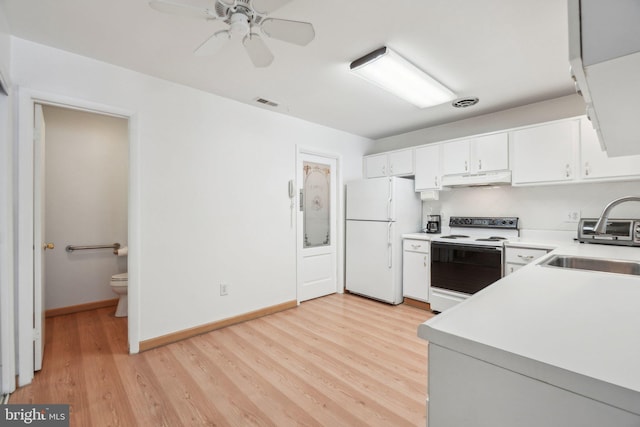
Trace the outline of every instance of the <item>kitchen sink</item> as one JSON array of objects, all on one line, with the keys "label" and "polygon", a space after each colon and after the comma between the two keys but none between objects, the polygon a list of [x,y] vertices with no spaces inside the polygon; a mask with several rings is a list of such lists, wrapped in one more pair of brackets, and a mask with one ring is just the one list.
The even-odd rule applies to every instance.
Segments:
[{"label": "kitchen sink", "polygon": [[550,267],[575,269],[596,271],[621,274],[634,275],[640,275],[640,262],[583,257],[578,256],[560,255],[556,255],[541,263],[540,265]]}]

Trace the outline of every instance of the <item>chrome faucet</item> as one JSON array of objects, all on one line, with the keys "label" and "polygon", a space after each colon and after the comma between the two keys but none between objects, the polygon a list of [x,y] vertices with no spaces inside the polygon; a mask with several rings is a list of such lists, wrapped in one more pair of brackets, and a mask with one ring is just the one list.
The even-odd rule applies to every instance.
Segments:
[{"label": "chrome faucet", "polygon": [[636,196],[626,196],[614,200],[607,204],[594,227],[594,232],[598,234],[606,234],[606,227],[609,217],[611,210],[616,206],[622,203],[630,201],[635,201],[640,202],[640,197]]}]

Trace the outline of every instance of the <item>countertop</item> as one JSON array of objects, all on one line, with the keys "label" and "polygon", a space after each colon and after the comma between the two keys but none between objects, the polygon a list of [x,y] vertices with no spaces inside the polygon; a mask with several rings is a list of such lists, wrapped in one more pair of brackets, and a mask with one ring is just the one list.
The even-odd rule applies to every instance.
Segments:
[{"label": "countertop", "polygon": [[438,236],[441,234],[430,234],[423,232],[416,232],[414,233],[406,233],[401,236],[404,239],[423,240],[430,241],[434,236]]},{"label": "countertop", "polygon": [[591,244],[569,244],[560,246],[544,257],[507,276],[463,302],[419,326],[417,335],[436,344],[631,412],[640,415],[640,276],[636,276],[546,267],[538,264],[554,254],[577,255],[591,257],[640,261],[640,248],[622,247]]}]

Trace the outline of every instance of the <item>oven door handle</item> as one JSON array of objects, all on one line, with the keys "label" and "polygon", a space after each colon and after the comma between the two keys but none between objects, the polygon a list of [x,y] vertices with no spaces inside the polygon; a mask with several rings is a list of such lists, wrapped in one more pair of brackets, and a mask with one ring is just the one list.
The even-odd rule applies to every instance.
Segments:
[{"label": "oven door handle", "polygon": [[392,228],[393,222],[389,222],[388,225],[388,240],[387,244],[388,258],[388,268],[391,269],[392,267],[392,238]]}]

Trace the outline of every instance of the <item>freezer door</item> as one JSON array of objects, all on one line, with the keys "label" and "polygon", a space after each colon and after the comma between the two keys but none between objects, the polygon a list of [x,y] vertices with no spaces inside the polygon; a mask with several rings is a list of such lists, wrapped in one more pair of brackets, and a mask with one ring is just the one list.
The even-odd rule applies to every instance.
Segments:
[{"label": "freezer door", "polygon": [[349,182],[346,186],[346,219],[377,221],[387,221],[395,219],[394,202],[393,197],[396,178],[389,178],[383,177]]},{"label": "freezer door", "polygon": [[391,222],[356,221],[346,221],[346,287],[348,291],[394,304],[402,303],[402,290],[396,273],[402,270],[398,260],[399,246],[395,237],[395,223]]}]

